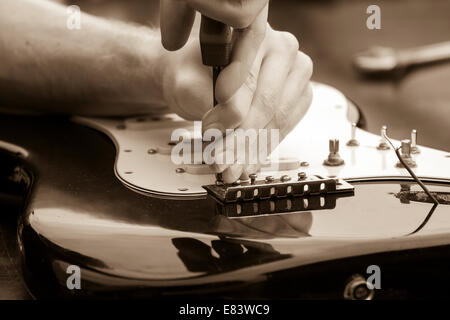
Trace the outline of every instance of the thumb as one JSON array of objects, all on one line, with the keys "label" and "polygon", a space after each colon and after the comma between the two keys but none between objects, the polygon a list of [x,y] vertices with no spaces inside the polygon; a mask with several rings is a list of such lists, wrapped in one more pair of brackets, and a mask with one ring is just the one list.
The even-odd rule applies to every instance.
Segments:
[{"label": "thumb", "polygon": [[164,48],[170,51],[174,51],[182,48],[189,38],[195,17],[195,10],[188,6],[184,1],[174,0],[160,0],[160,21],[161,37]]}]

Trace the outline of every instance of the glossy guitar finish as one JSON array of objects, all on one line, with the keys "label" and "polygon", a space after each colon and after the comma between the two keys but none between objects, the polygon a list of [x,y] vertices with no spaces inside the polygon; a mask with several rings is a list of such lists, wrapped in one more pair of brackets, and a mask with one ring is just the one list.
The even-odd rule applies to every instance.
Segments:
[{"label": "glossy guitar finish", "polygon": [[[23,155],[22,160],[32,182],[26,209],[21,217],[18,234],[23,261],[23,271],[29,287],[36,297],[122,297],[131,298],[199,295],[203,297],[248,298],[341,298],[347,279],[357,273],[365,275],[368,265],[380,265],[382,272],[382,290],[376,291],[376,297],[445,295],[448,277],[450,238],[450,206],[443,203],[435,208],[416,184],[404,180],[378,183],[356,182],[354,196],[335,199],[335,208],[240,219],[230,219],[220,214],[217,202],[207,197],[195,200],[170,200],[152,197],[131,190],[118,180],[113,170],[116,156],[114,144],[102,133],[61,118],[1,116],[0,121],[0,139],[24,148],[28,155]],[[66,285],[68,265],[78,265],[81,269],[81,290],[68,290]],[[431,191],[440,192],[444,200],[450,192],[449,181],[442,177],[440,184],[429,184]],[[438,281],[443,284],[442,291],[434,286]]]}]

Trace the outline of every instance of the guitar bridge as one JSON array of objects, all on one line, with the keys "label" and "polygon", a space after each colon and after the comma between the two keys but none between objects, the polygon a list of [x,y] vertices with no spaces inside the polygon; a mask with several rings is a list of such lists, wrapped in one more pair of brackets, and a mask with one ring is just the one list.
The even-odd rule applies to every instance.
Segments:
[{"label": "guitar bridge", "polygon": [[276,215],[308,211],[327,210],[334,209],[338,198],[353,195],[348,193],[340,194],[316,195],[307,197],[300,197],[292,198],[288,197],[280,199],[250,201],[244,202],[236,202],[224,203],[217,200],[216,211],[217,212],[231,219],[238,218],[257,217],[261,216]]},{"label": "guitar bridge", "polygon": [[219,184],[202,186],[209,194],[221,202],[226,203],[241,202],[257,200],[261,200],[280,199],[288,197],[305,197],[321,195],[347,193],[354,193],[354,187],[345,181],[340,179],[328,178],[324,178],[317,176],[297,180],[287,179],[283,177],[277,179],[273,178],[271,179],[246,181],[234,184]]}]

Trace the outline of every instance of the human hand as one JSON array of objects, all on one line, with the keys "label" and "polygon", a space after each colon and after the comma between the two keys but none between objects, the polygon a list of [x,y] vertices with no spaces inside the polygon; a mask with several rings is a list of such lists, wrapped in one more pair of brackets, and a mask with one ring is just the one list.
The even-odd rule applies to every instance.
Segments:
[{"label": "human hand", "polygon": [[[312,72],[312,63],[309,57],[298,51],[298,42],[292,34],[275,31],[267,25],[267,31],[259,49],[249,75],[242,86],[228,100],[219,102],[216,107],[212,109],[212,76],[209,68],[202,65],[200,49],[197,40],[191,39],[185,47],[175,52],[166,52],[163,56],[164,62],[160,63],[164,96],[167,103],[172,110],[184,118],[191,120],[203,119],[203,132],[211,128],[219,129],[224,135],[227,129],[280,129],[279,134],[281,140],[295,127],[306,112],[312,100],[312,90],[309,82]],[[242,164],[236,163],[219,163],[213,166],[214,172],[222,172],[224,182],[235,182],[244,172],[251,173],[257,170],[259,166]]]},{"label": "human hand", "polygon": [[216,93],[216,98],[219,103],[227,101],[242,85],[248,77],[257,54],[265,36],[268,10],[268,0],[248,0],[244,1],[238,0],[161,0],[160,12],[161,18],[161,36],[163,45],[167,50],[174,51],[183,47],[189,39],[194,21],[196,10],[211,18],[224,23],[234,28],[234,42],[231,62],[221,73],[217,80]]}]

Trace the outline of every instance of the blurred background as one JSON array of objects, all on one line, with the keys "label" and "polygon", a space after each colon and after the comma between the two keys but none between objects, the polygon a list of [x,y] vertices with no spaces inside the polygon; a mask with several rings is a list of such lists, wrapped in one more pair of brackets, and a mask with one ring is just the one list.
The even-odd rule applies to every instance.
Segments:
[{"label": "blurred background", "polygon": [[[341,90],[362,109],[367,121],[367,130],[379,134],[381,125],[387,125],[389,136],[398,139],[409,138],[411,129],[418,129],[418,143],[450,152],[450,65],[449,61],[416,68],[386,77],[369,78],[360,75],[351,64],[356,53],[374,46],[385,46],[399,49],[421,46],[450,40],[450,0],[444,0],[317,0],[272,0],[270,6],[269,21],[275,29],[288,31],[296,35],[300,42],[300,48],[311,57],[314,63],[313,80],[329,84]],[[159,24],[159,0],[58,0],[58,2],[78,5],[83,11],[97,15],[150,26],[157,28]],[[369,30],[366,26],[367,6],[377,4],[381,9],[381,30]]]}]

